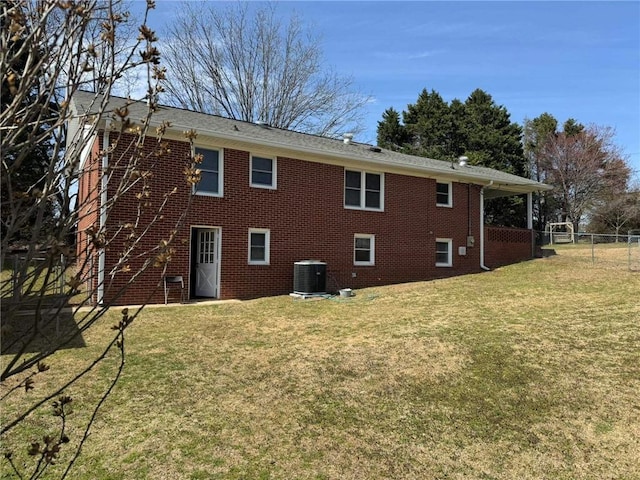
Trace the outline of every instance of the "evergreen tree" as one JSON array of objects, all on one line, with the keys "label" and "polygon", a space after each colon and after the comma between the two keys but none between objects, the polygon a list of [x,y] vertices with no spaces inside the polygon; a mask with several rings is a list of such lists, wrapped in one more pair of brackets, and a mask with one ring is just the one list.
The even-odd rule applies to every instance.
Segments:
[{"label": "evergreen tree", "polygon": [[[31,77],[31,84],[24,84],[24,73],[29,57],[29,52],[24,46],[27,31],[22,31],[8,38],[6,56],[12,60],[7,63],[7,73],[2,80],[0,97],[2,101],[0,105],[0,113],[4,114],[12,105],[19,92],[26,90],[26,94],[20,96],[18,111],[23,115],[19,118],[13,118],[13,125],[18,131],[15,144],[30,144],[29,148],[6,148],[2,153],[3,170],[0,182],[1,200],[0,218],[1,232],[3,237],[10,231],[14,232],[12,243],[20,243],[36,237],[46,237],[46,231],[54,221],[56,192],[50,192],[50,202],[46,210],[36,208],[37,199],[44,187],[51,162],[53,136],[48,134],[51,123],[55,121],[56,107],[53,103],[42,102],[37,78]],[[13,1],[2,1],[0,4],[3,12],[19,5]],[[39,223],[43,228],[33,232],[32,226],[38,214],[42,217]],[[8,28],[8,16],[1,15],[0,24],[3,29]],[[31,210],[30,214],[22,217],[22,222],[15,217],[15,212],[26,212]],[[36,109],[29,107],[39,105]]]},{"label": "evergreen tree", "polygon": [[[522,135],[522,128],[517,124],[511,122],[510,116],[505,107],[496,105],[491,96],[482,90],[477,89],[465,100],[465,111],[466,153],[471,164],[484,166],[516,175],[525,176],[527,172],[526,163],[521,141]],[[489,199],[485,207],[485,217],[487,222],[491,224],[518,227],[526,227],[526,203],[524,197],[517,197],[512,196]]]},{"label": "evergreen tree", "polygon": [[495,169],[522,176],[526,175],[526,164],[521,142],[522,130],[518,124],[511,122],[510,116],[505,107],[496,105],[491,96],[487,93],[480,89],[476,89],[465,101],[464,120],[464,134],[466,141],[466,149],[465,154],[470,158],[470,163]]},{"label": "evergreen tree", "polygon": [[460,156],[464,155],[467,150],[467,140],[465,130],[465,104],[458,99],[453,99],[450,104],[449,108],[451,117],[451,130],[449,135],[450,153],[452,157],[457,158]]},{"label": "evergreen tree", "polygon": [[[524,137],[523,144],[525,157],[528,163],[529,177],[536,181],[544,183],[547,182],[549,174],[543,156],[543,150],[546,142],[556,134],[558,122],[551,114],[545,112],[532,120],[525,118],[524,127]],[[544,192],[540,192],[534,195],[534,215],[535,229],[539,231],[544,230],[547,224],[554,220],[552,216],[557,209],[555,203],[553,195]]]},{"label": "evergreen tree", "polygon": [[424,88],[415,104],[409,104],[403,115],[403,120],[411,140],[411,146],[410,153],[437,159],[449,159],[451,155],[451,142],[452,120],[448,105],[442,98],[439,93],[432,89],[430,93]]},{"label": "evergreen tree", "polygon": [[395,109],[389,108],[382,114],[382,120],[378,122],[377,135],[377,143],[379,147],[395,150],[402,150],[408,142],[408,138],[405,127],[400,122],[400,115]]},{"label": "evergreen tree", "polygon": [[585,127],[572,118],[568,118],[563,125],[563,133],[568,137],[577,135],[584,131]]},{"label": "evergreen tree", "polygon": [[[462,155],[467,155],[470,164],[488,167],[519,175],[527,175],[527,165],[521,143],[522,130],[519,125],[511,122],[510,116],[505,107],[496,105],[489,94],[479,89],[475,90],[464,103],[455,98],[448,105],[437,91],[423,89],[415,104],[409,104],[403,114],[404,128],[399,122],[395,110],[389,108],[383,115],[383,121],[378,123],[378,141],[381,146],[417,155],[444,160],[453,160]],[[486,210],[487,222],[515,226],[523,226],[526,218],[524,199],[511,197],[489,201]],[[401,132],[403,127],[406,135],[406,147],[402,147],[398,141],[390,142],[390,138],[398,138],[395,132]]]}]

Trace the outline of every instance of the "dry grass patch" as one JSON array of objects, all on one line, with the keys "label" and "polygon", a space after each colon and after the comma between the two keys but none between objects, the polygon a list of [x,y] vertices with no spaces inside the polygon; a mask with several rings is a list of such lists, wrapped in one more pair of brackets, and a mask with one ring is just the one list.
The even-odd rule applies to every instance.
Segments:
[{"label": "dry grass patch", "polygon": [[[569,479],[640,478],[640,381],[638,273],[586,265],[572,254],[576,249],[563,249],[554,257],[507,267],[488,273],[422,283],[359,290],[355,298],[305,302],[279,297],[232,304],[149,309],[130,327],[126,372],[101,415],[74,478],[269,479],[476,478]],[[87,349],[60,352],[51,379],[86,362],[116,317],[116,312],[86,339]],[[76,416],[83,418],[83,403],[94,398],[110,367],[106,367],[80,390]],[[27,425],[15,435],[26,442],[33,430]],[[31,418],[34,427],[51,421],[45,414]]]}]

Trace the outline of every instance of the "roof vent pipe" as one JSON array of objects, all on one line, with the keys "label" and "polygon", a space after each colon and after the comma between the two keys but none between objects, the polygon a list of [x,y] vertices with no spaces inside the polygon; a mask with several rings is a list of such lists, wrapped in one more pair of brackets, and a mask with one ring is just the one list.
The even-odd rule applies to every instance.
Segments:
[{"label": "roof vent pipe", "polygon": [[344,133],[343,136],[343,140],[344,144],[350,144],[354,136],[354,134],[352,133]]},{"label": "roof vent pipe", "polygon": [[468,158],[467,156],[461,156],[458,158],[459,162],[459,166],[463,167],[467,166]]}]

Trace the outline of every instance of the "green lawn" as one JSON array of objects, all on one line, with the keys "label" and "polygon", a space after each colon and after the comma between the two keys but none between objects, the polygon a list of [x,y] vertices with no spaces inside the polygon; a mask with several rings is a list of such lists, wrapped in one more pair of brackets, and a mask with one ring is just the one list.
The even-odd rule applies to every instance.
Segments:
[{"label": "green lawn", "polygon": [[[299,302],[287,296],[227,304],[147,309],[127,331],[127,369],[101,413],[71,478],[89,479],[640,479],[640,273],[584,263],[580,247],[566,246],[555,256],[507,267],[492,272],[443,280],[359,290],[354,298]],[[85,338],[88,347],[59,352],[38,392],[81,366],[99,350],[119,315],[116,309]],[[87,419],[87,404],[98,397],[113,370],[115,359],[68,393],[74,397],[74,421]],[[54,426],[54,418],[42,411],[6,438],[6,444],[25,446],[13,455],[21,462],[37,427]],[[71,442],[78,441],[79,424],[72,424]],[[16,405],[5,401],[4,414],[10,414]]]}]

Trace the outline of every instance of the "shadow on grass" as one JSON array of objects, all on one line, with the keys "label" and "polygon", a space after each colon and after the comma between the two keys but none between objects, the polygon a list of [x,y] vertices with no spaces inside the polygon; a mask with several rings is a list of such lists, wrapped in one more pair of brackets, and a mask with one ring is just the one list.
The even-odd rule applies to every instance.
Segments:
[{"label": "shadow on grass", "polygon": [[0,354],[5,355],[21,353],[30,353],[49,352],[53,350],[64,349],[82,348],[86,346],[70,309],[66,304],[65,299],[58,296],[51,296],[43,300],[43,305],[40,309],[39,319],[36,310],[38,304],[26,298],[18,305],[2,300],[2,318],[1,329]]},{"label": "shadow on grass", "polygon": [[557,255],[555,249],[549,248],[539,248],[536,256],[539,258],[546,258],[551,257]]}]

